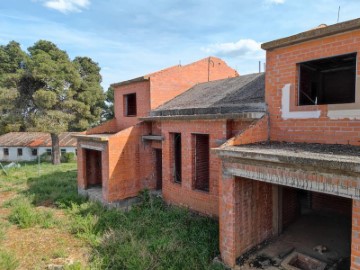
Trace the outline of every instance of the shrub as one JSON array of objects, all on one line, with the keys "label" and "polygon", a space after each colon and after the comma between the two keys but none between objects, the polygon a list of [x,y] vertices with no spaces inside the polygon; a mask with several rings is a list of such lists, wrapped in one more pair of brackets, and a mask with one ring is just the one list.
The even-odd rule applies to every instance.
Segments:
[{"label": "shrub", "polygon": [[51,162],[52,158],[52,156],[45,152],[46,153],[41,154],[40,157],[40,161],[43,162]]},{"label": "shrub", "polygon": [[61,162],[66,163],[75,162],[76,160],[76,158],[75,153],[69,152],[67,153],[63,153],[61,156]]},{"label": "shrub", "polygon": [[8,219],[12,223],[17,225],[21,228],[27,228],[32,227],[36,225],[40,225],[41,227],[46,228],[52,227],[55,223],[52,212],[41,210],[43,211],[37,211],[30,203],[27,199],[19,199],[17,203],[12,209]]}]

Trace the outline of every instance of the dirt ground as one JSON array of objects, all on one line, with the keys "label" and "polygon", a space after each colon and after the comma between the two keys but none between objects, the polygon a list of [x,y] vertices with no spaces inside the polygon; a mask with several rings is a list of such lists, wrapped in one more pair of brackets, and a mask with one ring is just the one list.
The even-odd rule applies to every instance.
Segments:
[{"label": "dirt ground", "polygon": [[[14,187],[10,185],[0,187],[0,222],[5,228],[5,236],[1,243],[1,249],[14,255],[19,263],[18,269],[56,269],[56,265],[68,265],[77,262],[81,263],[82,266],[86,266],[88,261],[89,248],[79,239],[67,232],[65,228],[67,219],[62,210],[44,206],[36,207],[52,211],[54,216],[58,222],[65,225],[48,228],[32,227],[34,228],[21,229],[16,226],[9,223],[7,219],[11,209],[3,206],[3,204],[19,195],[17,194],[26,187],[18,186]],[[17,191],[5,191],[14,189]]]}]

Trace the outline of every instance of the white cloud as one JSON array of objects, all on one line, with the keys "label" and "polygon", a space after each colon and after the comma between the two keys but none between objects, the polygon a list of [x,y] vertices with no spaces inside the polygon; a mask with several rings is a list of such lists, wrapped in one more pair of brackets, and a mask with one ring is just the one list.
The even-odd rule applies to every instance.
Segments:
[{"label": "white cloud", "polygon": [[51,9],[54,9],[59,11],[63,13],[76,12],[81,12],[83,8],[87,8],[90,4],[90,0],[45,0],[43,4],[45,6]]},{"label": "white cloud", "polygon": [[201,49],[207,53],[214,54],[220,56],[229,56],[234,57],[237,56],[237,57],[256,58],[261,57],[265,54],[261,48],[261,43],[256,41],[252,39],[241,39],[236,42],[222,43],[212,44],[205,48]]},{"label": "white cloud", "polygon": [[265,0],[267,3],[272,4],[284,4],[286,0]]}]

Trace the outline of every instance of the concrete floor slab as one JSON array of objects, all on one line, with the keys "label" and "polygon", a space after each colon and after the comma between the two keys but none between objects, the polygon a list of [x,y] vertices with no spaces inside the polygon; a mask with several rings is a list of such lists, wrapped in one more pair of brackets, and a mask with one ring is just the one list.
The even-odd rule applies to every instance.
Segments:
[{"label": "concrete floor slab", "polygon": [[[255,267],[249,267],[254,264],[254,260],[259,256],[266,257],[273,259],[276,263],[275,267],[280,264],[287,256],[294,251],[301,253],[314,258],[327,264],[327,269],[349,269],[349,260],[351,249],[351,219],[347,217],[321,212],[317,212],[313,211],[303,215],[294,223],[284,230],[282,234],[261,249],[251,254],[240,269],[246,270],[249,269],[259,269]],[[320,252],[313,249],[320,245],[326,247],[327,251]],[[275,265],[263,267],[262,269],[269,269]],[[279,265],[278,269],[282,269]]]}]

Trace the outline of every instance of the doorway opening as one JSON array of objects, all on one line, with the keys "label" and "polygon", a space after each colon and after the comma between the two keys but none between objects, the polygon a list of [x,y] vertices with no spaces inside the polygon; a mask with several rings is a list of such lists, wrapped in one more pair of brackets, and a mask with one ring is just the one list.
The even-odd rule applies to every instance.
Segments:
[{"label": "doorway opening", "polygon": [[85,165],[85,174],[86,184],[87,188],[96,187],[101,187],[102,185],[102,152],[100,151],[88,149],[84,149],[85,159],[86,164]]},{"label": "doorway opening", "polygon": [[155,149],[155,157],[156,175],[156,190],[161,190],[162,188],[162,150],[160,149]]}]

